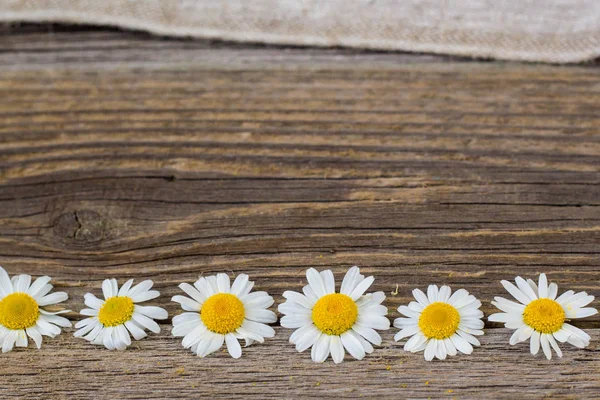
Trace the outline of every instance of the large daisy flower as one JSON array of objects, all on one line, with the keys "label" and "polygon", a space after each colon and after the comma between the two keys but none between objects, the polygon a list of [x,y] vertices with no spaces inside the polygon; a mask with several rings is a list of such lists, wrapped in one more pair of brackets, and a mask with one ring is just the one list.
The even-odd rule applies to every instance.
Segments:
[{"label": "large daisy flower", "polygon": [[278,307],[279,312],[286,315],[281,320],[281,327],[296,329],[290,337],[290,342],[296,345],[296,349],[301,352],[312,346],[311,355],[313,362],[324,362],[331,353],[333,361],[338,364],[343,361],[346,350],[350,355],[359,360],[374,350],[371,344],[381,345],[381,337],[375,330],[389,330],[390,323],[387,317],[387,308],[381,304],[385,299],[384,293],[380,292],[364,295],[365,291],[370,287],[374,280],[373,276],[366,278],[360,274],[358,267],[352,267],[343,278],[339,294],[335,292],[335,280],[331,269],[319,272],[313,268],[308,269],[306,273],[308,284],[303,287],[303,294],[288,290],[282,294],[287,300]]},{"label": "large daisy flower", "polygon": [[229,275],[220,273],[215,276],[202,277],[192,285],[183,282],[178,286],[192,298],[178,295],[173,297],[172,301],[180,303],[185,312],[172,318],[173,325],[172,334],[177,337],[183,337],[182,343],[185,348],[189,348],[200,357],[204,357],[218,350],[225,343],[229,353],[234,358],[241,358],[242,350],[237,339],[244,339],[247,347],[255,341],[263,343],[265,338],[272,338],[275,334],[274,329],[266,324],[275,322],[277,318],[274,312],[267,309],[275,302],[265,291],[250,292],[254,284],[246,274],[239,274],[231,285]]},{"label": "large daisy flower", "polygon": [[509,341],[511,345],[530,339],[530,350],[532,354],[536,355],[541,347],[548,361],[552,358],[551,346],[558,356],[563,357],[557,342],[567,342],[579,348],[584,348],[588,346],[590,341],[590,336],[582,330],[564,322],[572,319],[588,317],[597,313],[596,308],[585,307],[594,300],[594,296],[589,295],[585,292],[576,293],[570,290],[557,297],[558,287],[555,283],[548,284],[546,275],[541,273],[537,284],[531,279],[526,280],[520,277],[515,277],[516,286],[505,280],[501,281],[502,285],[519,303],[498,297],[491,303],[503,312],[490,315],[487,320],[504,323],[506,328],[516,329]]},{"label": "large daisy flower", "polygon": [[420,289],[414,289],[412,293],[417,302],[410,302],[408,306],[400,306],[397,310],[408,318],[398,318],[394,320],[394,326],[401,329],[394,337],[395,341],[411,336],[404,346],[405,351],[415,352],[424,351],[424,356],[427,361],[431,361],[435,357],[442,360],[449,356],[453,356],[460,352],[466,354],[471,354],[474,346],[479,346],[481,342],[473,335],[483,335],[483,313],[479,309],[482,303],[464,289],[460,289],[452,294],[450,287],[446,286],[439,288],[435,285],[429,285],[426,296]]},{"label": "large daisy flower", "polygon": [[159,297],[160,293],[155,290],[150,290],[153,285],[153,280],[146,280],[132,287],[133,279],[129,280],[119,289],[116,279],[105,279],[102,284],[102,289],[105,300],[99,299],[91,293],[84,294],[85,305],[89,307],[80,311],[81,314],[89,317],[78,322],[75,326],[78,330],[74,333],[74,337],[81,337],[96,345],[103,345],[110,350],[125,350],[131,343],[130,333],[136,341],[147,336],[145,328],[155,333],[160,333],[160,327],[153,319],[168,319],[168,312],[162,308],[154,306],[143,306],[136,304]]},{"label": "large daisy flower", "polygon": [[10,351],[15,347],[28,347],[28,336],[34,341],[38,349],[42,346],[42,336],[55,337],[61,333],[61,327],[71,327],[71,322],[58,314],[69,312],[69,309],[53,313],[46,311],[41,307],[59,303],[68,299],[68,295],[64,292],[58,292],[50,293],[53,287],[50,283],[51,278],[47,276],[40,277],[31,284],[31,276],[23,274],[14,276],[11,280],[6,271],[0,266],[0,342],[3,354]]}]

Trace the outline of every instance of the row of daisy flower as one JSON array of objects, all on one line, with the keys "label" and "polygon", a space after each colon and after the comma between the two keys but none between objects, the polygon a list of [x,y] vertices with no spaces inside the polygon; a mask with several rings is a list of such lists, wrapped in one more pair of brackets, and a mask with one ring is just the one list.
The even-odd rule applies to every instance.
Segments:
[{"label": "row of daisy flower", "polygon": [[[278,306],[278,311],[284,315],[280,322],[284,328],[297,329],[290,335],[290,341],[300,353],[310,348],[313,362],[324,362],[330,354],[335,363],[342,362],[346,353],[359,360],[374,350],[372,345],[381,345],[382,339],[377,331],[390,329],[387,308],[381,304],[386,298],[383,292],[366,293],[375,278],[362,276],[358,267],[352,267],[345,275],[337,293],[332,270],[317,271],[313,267],[305,271],[308,283],[301,292],[287,291],[282,294],[286,301]],[[242,351],[239,340],[243,339],[246,346],[274,337],[275,331],[269,324],[277,321],[277,315],[269,309],[275,300],[265,291],[252,291],[254,284],[246,274],[239,274],[231,284],[228,274],[220,274],[200,278],[192,285],[183,282],[179,286],[189,297],[178,295],[172,298],[185,311],[172,319],[172,335],[183,338],[182,344],[202,358],[225,346],[233,358],[241,358]],[[490,315],[487,320],[504,323],[506,327],[515,330],[510,340],[511,345],[530,339],[530,352],[535,355],[541,350],[551,360],[553,348],[559,358],[562,354],[557,342],[568,343],[580,348],[588,346],[591,336],[565,321],[595,315],[597,310],[586,306],[594,300],[594,296],[570,290],[558,296],[558,287],[541,274],[538,283],[517,276],[514,283],[502,280],[502,284],[517,302],[497,297],[491,303],[503,312]],[[427,294],[417,288],[412,291],[415,300],[397,309],[404,317],[395,319],[393,325],[401,330],[393,336],[396,341],[408,338],[403,349],[414,353],[424,351],[425,360],[442,359],[459,353],[470,354],[480,343],[476,337],[484,334],[480,301],[463,288],[452,293],[449,286],[428,285]],[[89,293],[84,296],[86,308],[79,312],[87,318],[76,323],[75,336],[111,350],[125,350],[131,343],[131,338],[139,340],[147,336],[146,331],[158,333],[161,327],[154,321],[168,318],[167,311],[159,307],[138,304],[159,297],[160,293],[152,289],[153,281],[146,280],[133,286],[133,278],[119,287],[116,279],[107,279],[102,284],[103,300]],[[31,276],[22,274],[11,278],[0,266],[0,344],[4,353],[16,347],[27,347],[29,336],[40,349],[43,336],[55,337],[61,333],[61,328],[71,327],[71,321],[59,315],[70,311],[48,312],[43,307],[60,303],[68,299],[66,292],[54,292],[48,276],[41,277],[32,282]]]}]

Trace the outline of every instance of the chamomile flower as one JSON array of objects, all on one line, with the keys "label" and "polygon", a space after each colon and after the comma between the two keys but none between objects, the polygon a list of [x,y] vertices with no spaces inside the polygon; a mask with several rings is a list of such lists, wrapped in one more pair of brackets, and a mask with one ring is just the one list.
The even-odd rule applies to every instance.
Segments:
[{"label": "chamomile flower", "polygon": [[61,327],[71,327],[71,322],[67,319],[58,315],[70,311],[48,312],[41,307],[60,303],[68,299],[68,295],[64,292],[58,292],[50,293],[53,287],[50,283],[51,278],[47,276],[40,277],[31,284],[31,276],[23,274],[14,276],[11,280],[6,271],[0,266],[0,344],[3,354],[10,351],[15,347],[28,347],[28,336],[34,341],[38,349],[42,346],[42,336],[48,336],[53,338],[61,333]]},{"label": "chamomile flower", "polygon": [[394,320],[394,326],[401,329],[394,337],[395,341],[411,336],[404,346],[405,351],[415,352],[424,351],[424,356],[427,361],[431,361],[435,357],[442,360],[449,356],[453,356],[460,352],[466,354],[471,354],[474,346],[479,346],[480,342],[475,336],[484,334],[482,329],[484,325],[482,320],[483,314],[479,309],[482,303],[464,289],[460,289],[452,294],[450,287],[446,286],[439,288],[435,285],[429,285],[426,296],[420,289],[414,289],[412,293],[417,302],[410,302],[408,306],[400,306],[397,310],[408,318],[398,318]]},{"label": "chamomile flower", "polygon": [[231,285],[229,275],[220,273],[215,276],[202,277],[192,285],[183,282],[178,286],[192,298],[178,295],[173,297],[172,301],[180,303],[185,312],[174,317],[172,333],[175,337],[183,337],[182,343],[185,348],[189,348],[200,357],[204,357],[218,350],[225,342],[229,354],[234,358],[240,358],[243,352],[237,339],[244,339],[246,347],[256,341],[263,344],[265,338],[272,338],[275,334],[274,329],[266,324],[275,322],[277,318],[274,312],[267,309],[274,303],[273,298],[263,291],[251,292],[254,284],[246,274],[239,274]]},{"label": "chamomile flower", "polygon": [[102,289],[105,300],[100,299],[88,292],[84,297],[85,305],[89,307],[80,311],[81,314],[89,317],[78,322],[75,326],[78,330],[74,333],[74,337],[81,337],[96,345],[103,345],[110,350],[125,350],[131,343],[130,333],[136,341],[147,336],[145,328],[155,333],[160,333],[160,327],[153,319],[168,319],[168,312],[162,308],[154,306],[143,306],[136,304],[159,297],[160,293],[155,290],[150,290],[153,285],[153,280],[146,280],[132,287],[133,279],[129,280],[119,288],[116,279],[105,279],[102,284]]},{"label": "chamomile flower", "polygon": [[281,318],[281,327],[296,329],[289,338],[291,343],[296,345],[297,351],[302,352],[311,347],[311,357],[314,362],[324,362],[330,353],[335,364],[342,362],[346,351],[353,357],[359,360],[364,358],[365,354],[373,352],[372,344],[381,345],[381,337],[375,330],[389,330],[390,323],[387,317],[387,308],[381,304],[385,299],[384,292],[363,295],[374,281],[374,277],[365,278],[360,272],[358,267],[353,267],[344,275],[339,294],[335,290],[335,281],[331,269],[319,272],[313,268],[308,269],[306,273],[308,284],[303,287],[303,294],[288,290],[282,294],[287,300],[278,307],[279,312],[286,315]]},{"label": "chamomile flower", "polygon": [[590,336],[582,330],[573,326],[566,322],[571,319],[583,318],[596,314],[598,310],[586,306],[594,300],[594,296],[589,295],[585,292],[576,292],[569,290],[557,297],[558,287],[555,283],[548,284],[546,275],[541,273],[537,284],[531,279],[526,280],[520,277],[515,277],[516,286],[510,282],[503,280],[502,285],[519,303],[496,296],[492,304],[503,312],[490,315],[488,321],[504,323],[506,328],[515,329],[509,343],[513,345],[530,339],[530,351],[534,356],[539,352],[540,346],[548,361],[552,358],[552,347],[558,356],[562,358],[562,352],[558,345],[557,341],[562,343],[567,342],[579,348],[584,348],[588,346],[590,341]]}]

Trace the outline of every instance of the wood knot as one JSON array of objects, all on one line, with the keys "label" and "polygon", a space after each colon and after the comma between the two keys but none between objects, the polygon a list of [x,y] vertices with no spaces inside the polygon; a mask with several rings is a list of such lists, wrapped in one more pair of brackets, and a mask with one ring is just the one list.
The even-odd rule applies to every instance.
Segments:
[{"label": "wood knot", "polygon": [[56,221],[54,230],[56,234],[64,240],[81,245],[97,243],[108,237],[109,231],[109,220],[93,210],[77,210],[77,211],[65,213],[59,216]]}]

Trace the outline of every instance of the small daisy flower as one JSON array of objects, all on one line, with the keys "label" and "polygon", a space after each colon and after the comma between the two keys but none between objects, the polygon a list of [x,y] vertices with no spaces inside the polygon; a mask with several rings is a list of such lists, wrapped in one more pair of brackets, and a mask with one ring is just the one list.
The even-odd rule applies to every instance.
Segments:
[{"label": "small daisy flower", "polygon": [[281,320],[281,326],[295,330],[290,337],[290,342],[296,345],[297,351],[302,352],[311,347],[311,357],[314,362],[324,362],[330,353],[335,364],[342,362],[346,351],[353,357],[360,360],[368,353],[374,352],[372,344],[381,345],[381,337],[375,330],[389,330],[390,323],[387,317],[387,308],[381,304],[385,299],[384,292],[363,295],[374,281],[374,277],[365,278],[359,271],[359,267],[352,267],[344,276],[339,293],[335,293],[335,280],[331,269],[319,272],[313,268],[308,269],[306,273],[308,284],[303,287],[303,294],[288,290],[282,294],[287,300],[278,307],[279,312],[286,315]]},{"label": "small daisy flower", "polygon": [[180,303],[185,312],[174,317],[172,333],[175,337],[183,337],[182,343],[185,348],[189,348],[200,357],[204,357],[218,350],[225,342],[229,354],[236,359],[242,356],[242,350],[237,339],[244,339],[246,347],[256,341],[263,344],[265,338],[272,338],[275,334],[274,329],[266,324],[276,322],[277,318],[274,312],[267,309],[274,303],[273,298],[263,291],[251,292],[254,282],[250,281],[247,274],[239,274],[231,285],[229,275],[220,273],[215,276],[202,277],[192,285],[183,282],[178,286],[192,298],[178,295],[173,297],[172,301]]},{"label": "small daisy flower", "polygon": [[34,341],[38,349],[42,346],[42,336],[48,336],[53,338],[61,333],[60,327],[71,327],[71,322],[67,319],[58,315],[70,311],[66,310],[52,313],[47,311],[40,307],[61,303],[69,298],[65,292],[58,292],[50,293],[53,287],[50,283],[51,278],[47,276],[40,277],[31,284],[31,276],[23,274],[14,276],[11,280],[6,271],[0,266],[0,344],[3,354],[10,351],[15,347],[28,347],[28,336]]},{"label": "small daisy flower", "polygon": [[530,339],[530,351],[535,356],[541,347],[548,361],[552,358],[551,347],[559,357],[563,357],[557,342],[567,342],[579,348],[584,348],[588,346],[590,341],[590,336],[582,330],[564,322],[572,319],[588,317],[597,313],[596,308],[585,307],[594,300],[594,296],[589,295],[585,292],[576,293],[570,290],[557,297],[558,287],[555,283],[548,284],[546,275],[541,273],[537,284],[531,279],[526,280],[520,277],[515,277],[516,286],[505,280],[501,281],[502,285],[519,303],[499,297],[491,303],[503,312],[490,315],[488,321],[504,323],[506,328],[515,329],[509,343],[513,345]]},{"label": "small daisy flower", "polygon": [[131,343],[130,333],[136,341],[147,336],[145,328],[155,333],[160,333],[160,327],[153,319],[165,319],[169,316],[165,309],[154,306],[143,306],[136,304],[159,297],[160,293],[155,290],[150,290],[153,285],[153,280],[146,280],[132,287],[133,279],[129,280],[119,288],[116,279],[105,279],[102,284],[102,289],[105,300],[99,299],[91,293],[84,294],[85,305],[89,307],[80,311],[81,314],[89,317],[78,322],[75,326],[78,330],[74,333],[74,337],[81,337],[96,345],[103,345],[110,350],[125,350]]},{"label": "small daisy flower", "polygon": [[397,310],[408,318],[398,318],[394,320],[394,327],[401,329],[394,337],[395,341],[411,336],[404,346],[405,351],[415,352],[424,351],[424,358],[430,362],[435,357],[442,360],[449,356],[453,356],[460,352],[466,354],[471,354],[474,346],[479,346],[480,342],[475,336],[484,335],[483,328],[484,324],[482,320],[483,314],[479,309],[482,303],[464,289],[460,289],[452,294],[450,287],[446,286],[439,288],[435,285],[429,285],[426,296],[420,289],[414,289],[412,293],[417,302],[410,302],[408,306],[400,306]]}]

